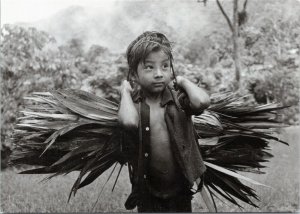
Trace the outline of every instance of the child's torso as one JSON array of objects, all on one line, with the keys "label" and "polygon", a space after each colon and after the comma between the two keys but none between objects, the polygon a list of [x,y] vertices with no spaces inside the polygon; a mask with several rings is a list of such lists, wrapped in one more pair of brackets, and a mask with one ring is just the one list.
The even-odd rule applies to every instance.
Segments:
[{"label": "child's torso", "polygon": [[165,120],[165,108],[161,107],[159,103],[150,104],[150,156],[149,176],[150,185],[153,190],[153,193],[161,197],[168,197],[178,192],[181,188],[182,177],[174,156],[172,151],[170,139],[169,134]]}]

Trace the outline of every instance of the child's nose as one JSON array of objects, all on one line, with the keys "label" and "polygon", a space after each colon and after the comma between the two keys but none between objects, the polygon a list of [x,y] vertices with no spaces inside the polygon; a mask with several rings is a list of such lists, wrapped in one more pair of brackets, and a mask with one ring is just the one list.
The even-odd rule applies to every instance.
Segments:
[{"label": "child's nose", "polygon": [[161,69],[156,69],[155,76],[155,78],[159,78],[163,77],[163,75]]}]

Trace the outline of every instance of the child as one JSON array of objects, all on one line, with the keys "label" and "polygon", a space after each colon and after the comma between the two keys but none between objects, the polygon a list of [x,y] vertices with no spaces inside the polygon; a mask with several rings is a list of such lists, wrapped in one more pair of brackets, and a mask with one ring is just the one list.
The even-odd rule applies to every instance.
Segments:
[{"label": "child", "polygon": [[[195,182],[199,185],[201,177],[206,169],[196,140],[191,115],[201,114],[210,104],[210,99],[206,92],[188,80],[180,76],[174,77],[173,82],[173,59],[170,42],[163,34],[156,32],[145,32],[130,44],[127,50],[127,58],[129,66],[129,74],[140,89],[134,91],[128,81],[124,80],[121,86],[121,100],[118,115],[119,121],[126,131],[125,146],[131,158],[129,165],[130,178],[132,183],[132,192],[124,205],[128,209],[138,208],[138,212],[191,212],[192,187]],[[175,90],[172,82],[176,83],[175,88],[181,90]]]}]

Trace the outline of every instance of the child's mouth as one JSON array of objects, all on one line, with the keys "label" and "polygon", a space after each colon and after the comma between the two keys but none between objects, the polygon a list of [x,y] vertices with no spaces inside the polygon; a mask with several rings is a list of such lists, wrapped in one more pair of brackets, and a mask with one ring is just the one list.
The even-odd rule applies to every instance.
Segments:
[{"label": "child's mouth", "polygon": [[160,87],[164,86],[164,83],[160,82],[158,83],[153,83],[153,86],[156,87]]}]

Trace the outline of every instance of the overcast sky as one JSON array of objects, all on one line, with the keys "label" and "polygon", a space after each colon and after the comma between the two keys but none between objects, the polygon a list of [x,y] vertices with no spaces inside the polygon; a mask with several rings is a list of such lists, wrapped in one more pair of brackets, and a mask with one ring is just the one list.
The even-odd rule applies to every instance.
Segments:
[{"label": "overcast sky", "polygon": [[90,7],[96,7],[102,9],[107,12],[113,9],[112,4],[113,6],[113,0],[1,0],[1,26],[6,23],[25,22],[32,22],[49,17],[59,11],[72,5],[76,5]]},{"label": "overcast sky", "polygon": [[0,0],[1,4],[1,26],[6,23],[25,22],[32,22],[37,21],[41,19],[47,18],[52,15],[59,11],[72,5],[75,5],[89,7],[96,7],[106,12],[113,10],[113,7],[114,1],[129,1],[127,0]]}]

